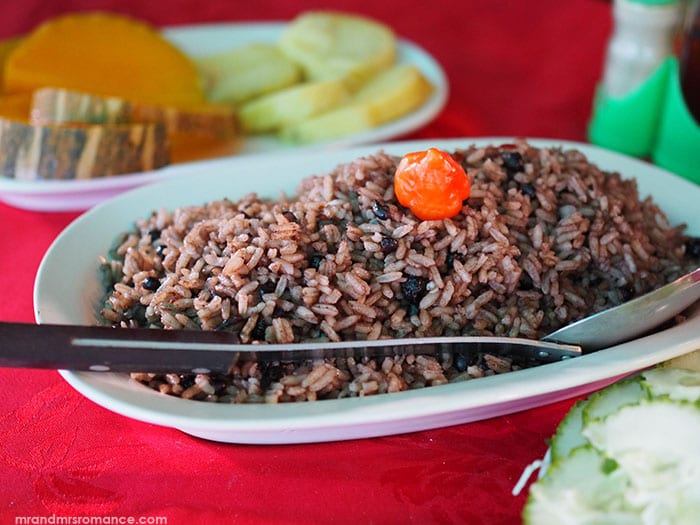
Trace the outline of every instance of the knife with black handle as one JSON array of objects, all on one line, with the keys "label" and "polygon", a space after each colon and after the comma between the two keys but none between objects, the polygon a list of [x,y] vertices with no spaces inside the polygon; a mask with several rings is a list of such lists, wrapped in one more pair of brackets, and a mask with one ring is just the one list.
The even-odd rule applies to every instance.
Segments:
[{"label": "knife with black handle", "polygon": [[97,326],[39,324],[0,322],[0,367],[82,370],[99,372],[206,373],[226,373],[237,363],[252,360],[263,362],[278,361],[301,361],[310,359],[356,357],[379,357],[410,354],[435,355],[447,352],[468,356],[477,353],[511,357],[515,363],[531,366],[559,361],[581,355],[581,348],[575,345],[561,344],[519,338],[476,336],[466,336],[394,339],[366,341],[325,342],[321,341],[284,344],[240,344],[234,334],[220,331],[171,330],[140,328],[118,328]]}]

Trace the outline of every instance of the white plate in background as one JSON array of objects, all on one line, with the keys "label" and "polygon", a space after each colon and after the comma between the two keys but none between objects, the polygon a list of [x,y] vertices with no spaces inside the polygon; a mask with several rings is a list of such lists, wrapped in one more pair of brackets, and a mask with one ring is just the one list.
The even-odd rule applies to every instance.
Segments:
[{"label": "white plate in background", "polygon": [[[18,180],[0,177],[0,200],[16,207],[41,211],[58,211],[83,210],[126,190],[188,171],[193,163],[175,164],[153,171],[83,180]],[[405,39],[398,39],[398,62],[415,64],[436,89],[423,106],[401,118],[363,133],[356,134],[331,142],[296,146],[283,142],[273,136],[244,137],[240,150],[232,157],[236,159],[254,155],[267,155],[278,152],[328,150],[384,141],[412,132],[433,120],[446,104],[449,89],[447,78],[440,64],[422,48]],[[281,23],[222,23],[171,27],[163,30],[165,36],[190,56],[196,57],[238,47],[253,42],[275,42],[286,24]]]},{"label": "white plate in background", "polygon": [[[280,405],[218,405],[161,395],[122,374],[61,371],[62,376],[80,393],[109,410],[141,421],[174,428],[206,439],[239,443],[292,443],[329,441],[387,435],[452,425],[503,415],[590,392],[632,372],[700,348],[700,307],[685,323],[643,338],[570,360],[506,374],[394,394]],[[135,220],[149,215],[153,209],[199,204],[226,197],[234,199],[253,191],[264,197],[277,197],[282,190],[291,193],[302,178],[332,170],[336,165],[381,150],[398,155],[435,146],[450,150],[474,144],[499,144],[513,139],[494,138],[474,139],[459,139],[401,142],[339,150],[270,156],[251,157],[246,161],[223,159],[191,166],[190,173],[128,192],[87,212],[66,228],[47,252],[38,271],[34,292],[35,316],[39,323],[95,324],[95,313],[103,295],[98,272],[99,256],[106,254],[119,234],[131,228]],[[625,178],[637,177],[641,199],[650,194],[666,213],[672,223],[687,223],[689,233],[700,237],[700,216],[697,212],[700,187],[647,163],[592,146],[556,140],[530,140],[534,146],[577,147],[604,170],[620,172]]]}]

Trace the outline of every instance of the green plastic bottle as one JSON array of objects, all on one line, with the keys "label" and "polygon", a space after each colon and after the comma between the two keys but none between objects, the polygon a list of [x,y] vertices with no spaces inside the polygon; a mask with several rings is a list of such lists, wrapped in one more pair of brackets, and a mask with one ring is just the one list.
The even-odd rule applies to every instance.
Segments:
[{"label": "green plastic bottle", "polygon": [[654,145],[662,107],[674,58],[674,40],[681,22],[683,8],[678,0],[614,0],[613,5],[614,30],[608,45],[602,78],[596,90],[592,114],[588,131],[590,141],[601,146],[635,156],[645,157],[650,155]]},{"label": "green plastic bottle", "polygon": [[700,1],[694,0],[689,6],[684,26],[682,46],[679,60],[673,60],[671,64],[668,91],[661,115],[658,132],[652,154],[652,158],[656,164],[676,173],[693,182],[700,184]]}]

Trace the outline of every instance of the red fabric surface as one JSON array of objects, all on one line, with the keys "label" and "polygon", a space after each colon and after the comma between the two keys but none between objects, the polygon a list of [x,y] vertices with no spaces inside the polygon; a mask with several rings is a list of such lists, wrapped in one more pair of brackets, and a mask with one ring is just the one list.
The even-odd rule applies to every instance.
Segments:
[{"label": "red fabric surface", "polygon": [[[55,371],[0,370],[0,523],[14,523],[17,516],[165,516],[169,524],[190,523],[519,523],[525,496],[513,497],[510,493],[523,468],[546,451],[546,442],[574,399],[495,419],[399,436],[321,444],[278,446],[243,446],[206,442],[179,432],[123,418],[93,404],[72,390]],[[0,39],[27,31],[41,21],[68,10],[107,9],[134,15],[160,26],[218,21],[284,20],[310,8],[327,7],[367,14],[392,25],[399,35],[411,39],[432,53],[442,64],[450,80],[450,96],[446,109],[426,128],[402,138],[415,138],[511,135],[585,140],[585,129],[610,27],[610,4],[599,0],[540,0],[536,2],[463,0],[439,7],[429,2],[336,0],[332,2],[188,0],[57,1],[27,0],[3,4]],[[33,322],[32,291],[38,264],[52,241],[78,214],[31,212],[0,204],[0,320]]]}]

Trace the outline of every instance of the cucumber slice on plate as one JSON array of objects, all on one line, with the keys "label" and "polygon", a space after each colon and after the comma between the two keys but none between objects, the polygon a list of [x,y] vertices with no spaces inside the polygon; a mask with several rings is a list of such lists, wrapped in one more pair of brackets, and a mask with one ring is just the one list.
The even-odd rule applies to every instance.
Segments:
[{"label": "cucumber slice on plate", "polygon": [[683,473],[686,467],[696,468],[695,475],[700,475],[700,406],[691,403],[674,401],[669,399],[658,398],[642,400],[636,404],[624,406],[605,418],[585,423],[581,432],[594,447],[615,460],[640,483],[650,483],[655,485],[671,474],[675,476]]},{"label": "cucumber slice on plate", "polygon": [[637,517],[639,509],[625,508],[624,495],[629,485],[628,477],[616,467],[615,462],[605,458],[601,453],[589,445],[574,449],[567,457],[552,463],[545,476],[531,487],[523,517],[525,525],[600,524],[635,524],[640,523]]},{"label": "cucumber slice on plate", "polygon": [[602,418],[617,410],[622,406],[635,403],[647,395],[642,387],[638,375],[618,382],[603,390],[597,392],[585,399],[578,401],[570,410],[559,425],[550,445],[552,462],[561,457],[565,457],[574,449],[589,442],[583,435],[582,431],[585,421]]},{"label": "cucumber slice on plate", "polygon": [[569,411],[559,425],[555,434],[551,441],[550,446],[551,461],[554,462],[569,455],[573,450],[588,443],[586,439],[581,433],[583,426],[583,413],[588,402],[588,398],[576,402]]},{"label": "cucumber slice on plate", "polygon": [[667,396],[671,399],[695,402],[700,400],[700,371],[690,370],[678,368],[671,368],[665,369],[659,368],[655,368],[646,371],[641,374],[642,379],[641,384],[649,393],[652,396],[658,397]]},{"label": "cucumber slice on plate", "polygon": [[639,376],[636,375],[613,384],[606,388],[591,395],[582,416],[585,422],[597,420],[604,418],[620,409],[621,407],[637,403],[642,399],[648,397],[646,391],[642,388]]},{"label": "cucumber slice on plate", "polygon": [[532,484],[523,513],[524,522],[531,525],[564,524],[700,524],[700,401],[698,397],[700,373],[658,366],[614,384],[575,404],[559,426],[552,440],[550,450],[552,461],[544,467],[539,480]]},{"label": "cucumber slice on plate", "polygon": [[614,458],[620,468],[630,479],[630,485],[624,497],[628,504],[642,508],[647,523],[698,523],[700,513],[694,515],[693,521],[682,521],[691,517],[690,510],[700,510],[700,406],[692,403],[675,401],[665,398],[641,400],[638,404],[625,406],[606,418],[585,424],[582,432],[594,447],[607,457]]}]

